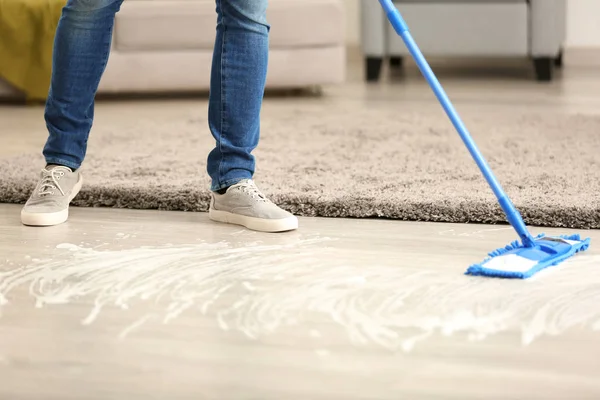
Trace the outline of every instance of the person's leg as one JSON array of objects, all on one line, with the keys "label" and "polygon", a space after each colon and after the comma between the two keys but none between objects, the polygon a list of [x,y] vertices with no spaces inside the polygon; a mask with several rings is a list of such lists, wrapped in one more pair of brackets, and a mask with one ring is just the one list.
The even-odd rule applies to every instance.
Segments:
[{"label": "person's leg", "polygon": [[81,189],[82,177],[78,170],[85,157],[89,133],[92,127],[94,112],[94,100],[99,83],[106,66],[110,51],[115,14],[124,0],[68,0],[62,12],[55,35],[51,84],[46,102],[45,119],[49,135],[43,150],[43,153],[47,166],[42,170],[40,180],[21,212],[21,221],[27,225],[54,225],[67,221],[69,204]]},{"label": "person's leg", "polygon": [[268,65],[270,27],[266,19],[268,0],[216,0],[217,18],[217,32],[213,57],[209,105],[209,126],[216,143],[215,147],[208,156],[207,170],[211,180],[212,197],[210,215],[213,220],[243,225],[249,228],[264,231],[283,231],[297,228],[297,218],[268,201],[258,190],[252,180],[255,169],[255,160],[252,152],[258,145],[260,133],[260,117]]},{"label": "person's leg", "polygon": [[252,178],[255,167],[255,160],[251,153],[258,144],[260,132],[260,116],[267,70],[269,47],[269,26],[266,19],[267,0],[216,0],[217,14],[217,28],[211,76],[209,111],[209,127],[217,144],[208,157],[208,173],[212,181],[211,189],[215,191],[226,188],[244,179]]},{"label": "person's leg", "polygon": [[94,100],[100,81],[108,60],[111,47],[114,20],[123,0],[68,0],[58,24],[55,37],[53,56],[53,66],[50,89],[46,104],[45,119],[49,134],[43,153],[47,163],[63,165],[75,169],[80,167],[85,157],[89,133],[92,127],[94,112]]}]

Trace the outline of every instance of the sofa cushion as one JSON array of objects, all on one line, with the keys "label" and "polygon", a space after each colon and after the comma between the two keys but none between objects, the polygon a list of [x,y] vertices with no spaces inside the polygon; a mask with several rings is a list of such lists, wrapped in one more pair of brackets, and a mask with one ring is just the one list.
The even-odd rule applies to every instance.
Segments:
[{"label": "sofa cushion", "polygon": [[[126,0],[116,18],[115,31],[115,47],[117,51],[153,50],[157,51],[207,49],[212,49],[214,45],[216,17],[215,0]],[[270,43],[272,48],[309,47],[328,45],[338,45],[344,42],[344,7],[343,0],[270,0],[266,17],[271,27]]]}]

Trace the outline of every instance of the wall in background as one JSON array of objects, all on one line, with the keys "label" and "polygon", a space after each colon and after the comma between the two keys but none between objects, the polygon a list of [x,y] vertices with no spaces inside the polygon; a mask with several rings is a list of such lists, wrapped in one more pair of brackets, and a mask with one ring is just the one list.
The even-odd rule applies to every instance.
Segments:
[{"label": "wall in background", "polygon": [[[567,47],[574,48],[600,48],[600,0],[568,0]],[[359,44],[360,33],[359,14],[359,0],[345,0],[347,8],[347,43],[351,46],[355,46]]]},{"label": "wall in background", "polygon": [[594,47],[600,48],[600,1],[596,0],[568,0],[567,47],[577,48]]}]

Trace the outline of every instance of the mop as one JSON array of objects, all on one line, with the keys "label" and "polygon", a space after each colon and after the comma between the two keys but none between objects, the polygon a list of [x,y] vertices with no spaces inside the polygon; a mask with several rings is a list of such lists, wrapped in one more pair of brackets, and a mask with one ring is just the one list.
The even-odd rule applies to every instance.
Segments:
[{"label": "mop", "polygon": [[555,236],[548,236],[541,234],[535,237],[529,232],[520,214],[500,185],[470,135],[410,33],[407,25],[400,13],[391,0],[379,0],[389,20],[397,34],[401,37],[418,66],[420,70],[453,124],[495,195],[501,208],[504,212],[507,220],[517,233],[520,239],[492,252],[480,263],[472,265],[467,269],[466,274],[473,276],[483,276],[501,278],[526,279],[547,268],[558,264],[571,257],[577,253],[589,249],[590,239],[582,239],[579,234]]}]

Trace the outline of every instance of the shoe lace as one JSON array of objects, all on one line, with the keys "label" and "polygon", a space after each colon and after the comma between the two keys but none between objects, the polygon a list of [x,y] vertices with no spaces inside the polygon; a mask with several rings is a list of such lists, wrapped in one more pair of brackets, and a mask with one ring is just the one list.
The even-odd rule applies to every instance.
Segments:
[{"label": "shoe lace", "polygon": [[42,170],[42,179],[40,183],[38,194],[41,196],[53,195],[55,192],[55,190],[59,190],[63,197],[65,194],[60,185],[58,181],[64,176],[65,172],[58,168],[54,168],[50,170]]},{"label": "shoe lace", "polygon": [[269,202],[269,200],[258,188],[252,180],[247,180],[247,181],[243,183],[238,186],[241,190],[253,197],[255,199],[264,202]]}]

